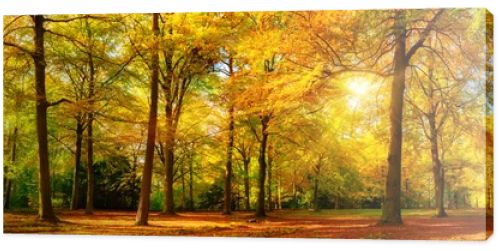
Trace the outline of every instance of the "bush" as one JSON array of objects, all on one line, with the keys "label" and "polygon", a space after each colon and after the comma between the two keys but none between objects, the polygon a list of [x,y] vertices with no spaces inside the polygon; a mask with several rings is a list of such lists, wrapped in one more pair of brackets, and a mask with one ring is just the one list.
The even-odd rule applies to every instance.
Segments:
[{"label": "bush", "polygon": [[160,191],[156,191],[152,193],[150,206],[150,210],[156,211],[160,211],[163,207],[163,193]]},{"label": "bush", "polygon": [[12,186],[10,206],[13,209],[17,209],[21,208],[26,209],[36,209],[38,205],[38,187],[37,180],[38,182],[37,167],[25,167],[22,171],[17,173],[16,177],[12,181]]},{"label": "bush", "polygon": [[221,182],[217,182],[213,184],[212,184],[207,191],[203,192],[199,197],[200,198],[200,202],[198,208],[201,209],[209,209],[213,210],[216,209],[218,210],[222,208],[222,206],[224,195],[224,191],[220,183]]}]

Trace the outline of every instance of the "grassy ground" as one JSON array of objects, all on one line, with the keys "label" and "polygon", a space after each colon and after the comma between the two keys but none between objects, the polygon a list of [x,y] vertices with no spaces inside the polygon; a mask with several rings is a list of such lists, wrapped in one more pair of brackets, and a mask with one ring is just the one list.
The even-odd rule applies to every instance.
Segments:
[{"label": "grassy ground", "polygon": [[34,213],[20,212],[4,212],[4,233],[82,234],[113,235],[159,235],[260,237],[337,238],[358,239],[362,238],[375,239],[433,239],[484,240],[487,236],[484,210],[448,210],[449,218],[437,218],[433,217],[434,210],[403,210],[404,226],[378,226],[377,221],[380,215],[380,210],[324,210],[317,212],[305,210],[282,210],[269,212],[267,218],[252,222],[248,221],[253,218],[253,212],[236,212],[229,216],[222,215],[218,212],[183,212],[175,216],[165,216],[154,212],[150,214],[150,225],[145,227],[134,226],[135,212],[113,211],[97,211],[92,215],[85,215],[83,211],[59,211],[58,215],[61,221],[57,225],[38,221]]}]

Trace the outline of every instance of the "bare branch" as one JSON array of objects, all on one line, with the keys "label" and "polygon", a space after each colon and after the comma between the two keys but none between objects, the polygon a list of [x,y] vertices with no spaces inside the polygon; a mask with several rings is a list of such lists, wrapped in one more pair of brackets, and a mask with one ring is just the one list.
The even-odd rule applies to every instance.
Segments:
[{"label": "bare branch", "polygon": [[420,35],[419,39],[410,49],[406,54],[406,58],[408,62],[409,60],[423,44],[429,35],[437,19],[443,14],[444,10],[445,9],[440,9],[428,23],[426,27],[422,32]]},{"label": "bare branch", "polygon": [[25,48],[22,46],[6,41],[5,41],[2,43],[6,46],[8,46],[16,48],[21,51],[30,55],[30,56],[34,56],[34,52],[26,48]]},{"label": "bare branch", "polygon": [[73,102],[65,98],[63,98],[55,102],[48,102],[47,105],[49,107],[59,105],[61,103],[65,102],[69,103],[73,103]]},{"label": "bare branch", "polygon": [[48,22],[56,22],[54,23],[63,22],[69,22],[84,19],[90,18],[93,19],[105,19],[104,17],[100,17],[91,15],[81,15],[71,18],[57,19],[49,18],[45,18],[45,21]]}]

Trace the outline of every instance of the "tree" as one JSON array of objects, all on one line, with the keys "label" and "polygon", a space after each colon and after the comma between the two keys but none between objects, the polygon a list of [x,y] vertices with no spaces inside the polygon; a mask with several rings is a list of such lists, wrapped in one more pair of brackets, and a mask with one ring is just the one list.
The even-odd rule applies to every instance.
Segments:
[{"label": "tree", "polygon": [[158,96],[159,68],[159,53],[158,49],[159,45],[159,14],[155,13],[152,18],[152,28],[154,35],[154,42],[152,50],[151,62],[151,99],[147,139],[146,148],[146,158],[142,176],[140,200],[139,203],[136,220],[136,225],[148,225],[148,215],[150,203],[150,198],[154,152],[157,118]]},{"label": "tree", "polygon": [[[4,202],[3,206],[5,210],[11,209],[11,201],[13,186],[15,179],[15,173],[18,166],[20,139],[19,139],[23,132],[20,132],[20,128],[23,123],[23,119],[22,112],[27,112],[33,108],[26,104],[26,91],[24,86],[26,81],[25,78],[30,78],[30,60],[33,60],[23,55],[18,55],[12,54],[8,51],[5,51],[4,55],[4,91],[5,95],[4,104],[7,107],[11,107],[12,124],[7,122],[9,120],[9,113],[4,113],[4,119],[7,123],[4,123],[5,130],[11,132],[5,135],[7,138],[4,148]],[[13,61],[16,62],[15,67],[11,69],[9,62]],[[19,65],[17,64],[20,62],[24,62]],[[8,73],[13,73],[12,75]]]},{"label": "tree", "polygon": [[37,98],[37,103],[36,107],[37,115],[37,130],[39,150],[40,172],[39,184],[40,188],[40,197],[39,218],[42,220],[53,221],[57,221],[57,218],[54,213],[52,207],[50,183],[50,179],[48,153],[47,130],[47,109],[50,104],[46,101],[45,80],[45,73],[44,36],[44,17],[40,15],[33,16],[35,35],[34,39],[35,45],[35,50],[33,56],[35,67],[35,78]]},{"label": "tree", "polygon": [[[184,101],[186,94],[192,85],[200,81],[215,61],[217,52],[215,51],[217,38],[210,32],[215,32],[209,28],[214,16],[206,14],[185,14],[176,16],[169,15],[169,21],[162,27],[165,46],[161,46],[162,62],[160,85],[164,93],[165,115],[165,136],[164,140],[165,148],[165,171],[164,194],[164,207],[162,212],[166,214],[175,214],[174,198],[173,193],[175,150],[175,143],[178,126],[183,109]],[[184,27],[184,19],[192,19],[194,23],[198,22],[199,26],[188,27]],[[207,35],[200,37],[195,36],[199,28],[199,32],[207,31]],[[182,36],[175,35],[174,32],[179,32]]]},{"label": "tree", "polygon": [[[436,213],[437,217],[446,217],[447,215],[444,209],[444,195],[445,175],[440,152],[442,152],[438,146],[438,138],[441,137],[442,130],[445,123],[448,119],[452,108],[451,105],[445,96],[450,90],[446,87],[439,87],[439,86],[433,73],[433,69],[429,69],[429,80],[427,84],[422,84],[421,87],[430,107],[422,108],[408,99],[408,101],[418,114],[422,126],[426,137],[431,142],[431,154],[433,166],[433,171],[435,186]],[[429,128],[425,128],[427,124]]]},{"label": "tree", "polygon": [[[87,163],[86,161],[87,169],[87,194],[85,212],[87,214],[93,214],[94,192],[94,179],[95,175],[93,167],[94,163],[94,144],[93,131],[94,113],[92,110],[87,113]],[[87,40],[89,48],[88,54],[89,86],[88,98],[89,102],[89,106],[93,108],[94,102],[96,78],[96,72],[94,64],[93,45],[93,35],[89,25],[88,18],[85,23],[87,32]]]},{"label": "tree", "polygon": [[271,211],[274,209],[273,196],[272,191],[273,193],[273,177],[272,175],[274,155],[274,148],[273,144],[269,144],[267,151],[267,162],[268,168],[267,173],[268,171],[267,178],[268,183],[267,187],[268,193],[267,191],[268,197],[268,210]]},{"label": "tree", "polygon": [[288,13],[251,13],[249,17],[252,25],[248,36],[240,42],[245,51],[239,51],[240,57],[247,69],[241,73],[247,86],[237,98],[238,110],[244,111],[244,116],[259,145],[258,156],[258,187],[256,217],[265,217],[266,199],[266,184],[268,173],[268,136],[276,130],[280,120],[289,120],[292,114],[303,108],[305,103],[313,101],[316,93],[324,89],[326,80],[322,77],[322,67],[301,67],[297,68],[294,59],[297,55],[292,52],[294,47],[293,36],[287,36],[286,29],[291,22]]},{"label": "tree", "polygon": [[[436,217],[446,217],[445,206],[445,176],[446,171],[445,164],[445,155],[462,136],[467,123],[460,118],[467,115],[468,111],[473,111],[484,91],[482,88],[477,90],[468,86],[467,82],[481,77],[474,75],[476,62],[483,56],[470,52],[479,50],[471,45],[467,46],[455,43],[454,40],[443,38],[428,38],[427,51],[421,53],[421,60],[415,60],[411,66],[412,70],[411,77],[408,82],[410,87],[405,100],[410,106],[411,111],[415,116],[426,138],[430,144],[430,149],[435,188]],[[451,60],[442,50],[443,43],[447,43],[447,52],[453,53],[455,59]],[[470,36],[466,33],[455,34],[457,40],[469,40]],[[472,17],[464,13],[459,13],[462,19],[468,19]],[[453,127],[446,126],[449,121],[453,121]],[[458,31],[464,27],[456,27]]]},{"label": "tree", "polygon": [[248,128],[248,126],[244,121],[240,121],[237,125],[238,130],[235,135],[235,144],[234,148],[239,155],[243,168],[243,185],[244,193],[243,202],[245,210],[251,210],[250,201],[250,174],[251,172],[250,167],[252,160],[252,156],[254,153],[254,146],[256,141],[254,136]]},{"label": "tree", "polygon": [[[233,160],[232,155],[233,155],[234,139],[234,102],[230,96],[229,98],[228,112],[229,116],[228,135],[226,154],[226,170],[224,180],[225,180],[224,193],[224,199],[223,214],[231,214],[232,196],[232,182],[233,170],[232,164]],[[228,60],[228,64],[227,66],[229,70],[229,84],[232,84],[234,72],[233,65],[233,59],[231,56]]]},{"label": "tree", "polygon": [[[95,131],[94,122],[100,117],[106,117],[105,107],[110,101],[110,95],[105,94],[105,90],[111,91],[110,85],[126,75],[120,75],[132,60],[135,55],[119,54],[111,54],[112,47],[121,45],[121,42],[113,40],[113,36],[120,32],[121,18],[107,18],[100,16],[71,16],[59,18],[56,22],[63,24],[54,27],[50,34],[61,39],[59,46],[51,46],[54,54],[53,65],[59,65],[59,69],[64,69],[65,74],[59,78],[63,83],[69,79],[73,87],[71,92],[65,92],[74,97],[75,104],[71,113],[76,121],[76,138],[74,154],[75,158],[75,166],[71,207],[77,208],[80,181],[78,175],[82,150],[83,133],[86,129],[86,157],[87,183],[85,212],[90,215],[93,211],[94,193],[94,182],[95,170],[93,170],[94,159]],[[107,32],[107,25],[113,26],[115,34]],[[66,49],[75,49],[76,53],[68,54]],[[67,31],[63,33],[58,30]]]},{"label": "tree", "polygon": [[[8,165],[8,163],[4,169],[4,210],[9,209],[10,209],[10,200],[12,188],[12,179],[7,177],[9,173]],[[16,161],[17,140],[18,134],[18,127],[16,126],[13,131],[12,136],[10,136],[9,141],[9,142],[12,146],[10,164],[15,165]]]},{"label": "tree", "polygon": [[[67,76],[73,87],[71,92],[66,95],[75,101],[71,107],[69,112],[75,120],[75,126],[74,130],[75,134],[75,146],[74,150],[70,147],[67,148],[73,153],[75,166],[74,166],[72,190],[70,206],[70,210],[76,210],[78,207],[81,183],[79,174],[82,167],[81,158],[82,158],[83,136],[86,126],[86,117],[85,108],[79,107],[86,99],[86,78],[84,72],[83,66],[74,63],[80,60],[74,57],[67,57],[64,52],[69,49],[60,42],[51,48],[54,55],[51,62],[56,65],[64,65],[62,72]],[[55,48],[62,50],[64,51],[59,53]]]},{"label": "tree", "polygon": [[40,221],[58,222],[58,219],[54,213],[52,206],[50,180],[49,158],[47,132],[47,108],[61,103],[68,100],[64,99],[52,103],[47,101],[45,82],[45,70],[46,66],[45,55],[44,35],[46,31],[44,25],[46,21],[44,15],[35,15],[30,17],[33,22],[34,38],[33,36],[34,47],[33,51],[17,44],[8,41],[4,41],[4,45],[14,47],[30,55],[33,60],[35,68],[36,109],[36,123],[38,144],[39,168],[39,208],[38,212]]},{"label": "tree", "polygon": [[390,114],[391,127],[390,132],[390,142],[388,158],[388,169],[386,185],[386,194],[383,206],[383,212],[380,224],[402,224],[400,199],[401,197],[401,160],[402,138],[403,104],[404,91],[405,87],[406,69],[415,52],[425,43],[437,20],[445,10],[438,10],[420,34],[419,39],[407,50],[407,17],[404,10],[399,10],[395,12],[394,21],[394,34],[395,38],[394,61],[394,65],[391,95]]}]

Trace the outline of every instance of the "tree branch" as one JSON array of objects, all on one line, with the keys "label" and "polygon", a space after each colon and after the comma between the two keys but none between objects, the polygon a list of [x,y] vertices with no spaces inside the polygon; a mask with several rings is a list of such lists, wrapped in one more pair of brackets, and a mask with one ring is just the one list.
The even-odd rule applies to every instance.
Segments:
[{"label": "tree branch", "polygon": [[8,46],[16,48],[21,51],[30,55],[30,56],[34,56],[34,52],[28,49],[16,44],[6,41],[3,42],[4,46]]},{"label": "tree branch", "polygon": [[414,44],[406,54],[407,63],[409,60],[423,44],[429,35],[437,19],[443,14],[444,10],[445,9],[440,9],[428,23],[426,27],[421,34],[418,41]]},{"label": "tree branch", "polygon": [[63,98],[55,102],[48,102],[47,105],[49,107],[59,105],[61,103],[65,102],[69,103],[73,103],[73,102],[65,98]]},{"label": "tree branch", "polygon": [[81,15],[71,18],[59,19],[45,18],[45,21],[48,22],[69,22],[77,20],[89,18],[94,19],[105,19],[105,17],[101,17],[90,15]]}]

